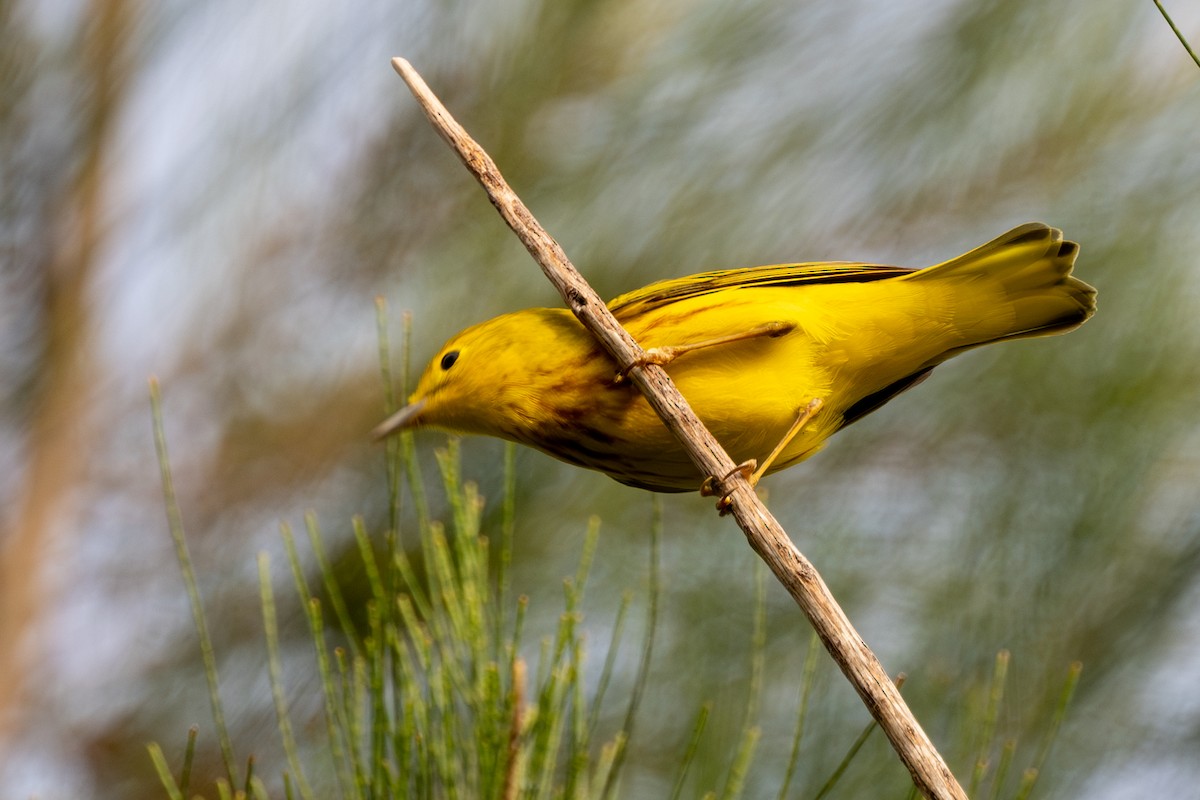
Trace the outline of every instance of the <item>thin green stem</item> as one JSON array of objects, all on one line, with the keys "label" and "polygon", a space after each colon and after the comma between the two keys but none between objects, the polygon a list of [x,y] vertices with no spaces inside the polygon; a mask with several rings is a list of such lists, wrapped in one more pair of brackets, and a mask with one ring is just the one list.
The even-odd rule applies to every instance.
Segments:
[{"label": "thin green stem", "polygon": [[1177,26],[1162,4],[1160,0],[1153,0],[1159,11],[1194,62],[1200,67],[1200,56],[1192,48],[1183,34]]},{"label": "thin green stem", "polygon": [[347,638],[353,651],[357,654],[361,641],[332,566],[328,559],[316,515],[310,512],[305,515],[305,523],[310,543],[325,590],[339,625]]},{"label": "thin green stem", "polygon": [[1058,699],[1049,729],[1045,733],[1034,764],[1024,773],[1020,789],[1017,796],[1019,800],[1025,800],[1033,790],[1035,784],[1043,769],[1077,687],[1082,670],[1082,663],[1077,661],[1069,665],[1067,677]]},{"label": "thin green stem", "polygon": [[[659,601],[660,544],[663,527],[662,502],[658,495],[653,495],[652,514],[650,535],[649,604],[646,633],[643,642],[642,656],[621,731],[622,740],[627,744],[632,734],[634,719],[647,683],[657,624]],[[600,798],[611,797],[627,751],[627,746],[622,746],[615,752],[612,768],[609,772]]]},{"label": "thin green stem", "polygon": [[[500,540],[496,571],[497,600],[494,641],[499,649],[507,619],[509,598],[511,594],[511,568],[515,527],[516,487],[516,470],[515,466],[516,446],[509,441],[504,448],[503,486],[503,497],[501,509]],[[501,653],[497,650],[495,657],[498,661]]]},{"label": "thin green stem", "polygon": [[741,741],[721,795],[726,800],[735,800],[741,795],[751,760],[762,730],[755,724],[761,702],[765,664],[766,640],[766,566],[761,562],[755,562],[756,597],[751,652],[751,672],[748,693],[743,720]]},{"label": "thin green stem", "polygon": [[180,792],[186,797],[188,793],[194,760],[196,746],[199,730],[198,726],[192,724],[189,728],[184,758],[184,762],[181,772],[179,787]]},{"label": "thin green stem", "polygon": [[260,553],[258,559],[261,600],[268,657],[268,674],[280,732],[286,757],[302,797],[306,800],[312,800],[313,794],[303,772],[290,719],[282,678],[282,667],[279,649],[279,639],[276,610],[270,577],[269,558],[266,553]]},{"label": "thin green stem", "polygon": [[[386,300],[382,297],[375,297],[376,323],[379,364],[385,399],[384,408],[385,416],[394,413],[398,408],[391,366],[390,339],[388,333],[388,310]],[[389,518],[387,536],[392,537],[396,536],[399,525],[401,494],[399,490],[400,484],[399,440],[395,437],[388,440],[386,447],[386,473],[389,502]],[[407,369],[405,365],[401,388],[402,392],[406,390]]]},{"label": "thin green stem", "polygon": [[216,658],[194,569],[186,541],[182,516],[174,486],[163,422],[160,386],[156,378],[151,378],[149,383],[155,446],[158,460],[169,527],[188,595],[200,645],[205,674],[208,685],[210,705],[225,768],[230,785],[238,785],[238,770],[220,696]]},{"label": "thin green stem", "polygon": [[670,800],[677,800],[681,795],[689,769],[694,760],[696,754],[712,708],[712,702],[703,704],[697,716],[696,722],[693,726],[692,733],[680,765],[679,773]]},{"label": "thin green stem", "polygon": [[603,666],[598,680],[593,703],[593,710],[589,733],[593,735],[600,719],[600,713],[607,690],[614,670],[619,647],[623,634],[627,613],[632,601],[633,595],[631,591],[626,590],[622,595],[620,603],[614,622]]},{"label": "thin green stem", "polygon": [[798,763],[802,739],[810,701],[811,691],[815,683],[815,676],[820,654],[824,652],[817,634],[813,632],[810,637],[808,648],[802,672],[801,695],[792,746],[784,778],[778,796],[779,800],[785,800]]},{"label": "thin green stem", "polygon": [[873,720],[864,729],[856,739],[839,764],[815,796],[814,800],[820,800],[831,792],[844,774],[853,760],[874,731],[878,727],[878,723]]},{"label": "thin green stem", "polygon": [[352,783],[344,751],[343,730],[339,724],[335,704],[338,695],[333,683],[329,654],[325,639],[324,624],[320,601],[313,596],[304,575],[291,526],[282,522],[281,531],[297,592],[306,610],[310,633],[316,654],[323,693],[328,739],[339,796],[345,796]]},{"label": "thin green stem", "polygon": [[160,746],[156,743],[152,743],[147,746],[150,757],[161,782],[170,800],[185,800],[185,796],[173,776]]},{"label": "thin green stem", "polygon": [[1015,755],[1016,743],[1015,739],[1007,739],[1002,747],[996,770],[992,780],[992,790],[990,796],[991,800],[999,800],[1010,768]]},{"label": "thin green stem", "polygon": [[989,754],[991,751],[1007,678],[1010,655],[1008,650],[1002,650],[997,653],[987,707],[984,720],[981,738],[982,739],[968,791],[968,796],[973,796],[981,785],[990,764]]}]

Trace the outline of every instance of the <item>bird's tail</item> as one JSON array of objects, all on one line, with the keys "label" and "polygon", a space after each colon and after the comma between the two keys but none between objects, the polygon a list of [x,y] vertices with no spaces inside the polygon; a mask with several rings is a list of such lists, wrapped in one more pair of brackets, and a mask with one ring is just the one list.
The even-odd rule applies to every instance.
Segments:
[{"label": "bird's tail", "polygon": [[1079,247],[1077,243],[1064,239],[1061,230],[1038,223],[1029,223],[1016,228],[969,252],[946,262],[910,273],[898,280],[918,282],[935,281],[954,295],[955,323],[966,343],[947,352],[944,357],[994,341],[1058,334],[1073,330],[1089,318],[1095,310],[1095,288],[1070,275]]}]

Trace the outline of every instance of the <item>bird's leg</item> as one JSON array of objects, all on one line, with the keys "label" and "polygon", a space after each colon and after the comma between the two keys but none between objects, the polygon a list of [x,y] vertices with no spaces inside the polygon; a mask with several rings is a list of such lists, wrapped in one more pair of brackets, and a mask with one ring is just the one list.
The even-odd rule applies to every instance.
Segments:
[{"label": "bird's leg", "polygon": [[[720,482],[722,486],[734,473],[741,472],[752,486],[756,485],[780,454],[822,408],[823,400],[815,398],[798,411],[797,418],[774,449],[760,465],[755,459],[751,459],[737,466],[722,478]],[[700,490],[701,496],[711,496],[715,494],[714,486],[717,482],[714,476],[709,476],[703,483]],[[716,505],[722,515],[728,512],[730,505],[730,494],[725,494]]]},{"label": "bird's leg", "polygon": [[769,455],[748,478],[751,485],[755,485],[781,453],[819,411],[823,404],[822,400],[814,397],[807,405],[800,409],[797,418],[784,436]]},{"label": "bird's leg", "polygon": [[755,338],[764,337],[774,338],[785,335],[795,329],[796,323],[776,321],[764,324],[748,330],[683,345],[672,345],[650,348],[644,351],[644,354],[617,374],[615,382],[619,383],[627,379],[628,373],[635,367],[643,367],[651,364],[665,366],[684,354],[698,350]]}]

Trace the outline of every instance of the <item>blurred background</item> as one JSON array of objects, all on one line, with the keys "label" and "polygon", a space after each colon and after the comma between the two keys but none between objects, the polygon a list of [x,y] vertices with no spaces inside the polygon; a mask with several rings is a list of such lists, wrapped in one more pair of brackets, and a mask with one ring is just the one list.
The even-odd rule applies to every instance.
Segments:
[{"label": "blurred background", "polygon": [[[377,356],[375,297],[386,299],[393,342],[411,309],[414,358],[422,362],[457,329],[505,311],[559,300],[426,120],[387,60],[405,55],[472,133],[602,296],[703,270],[827,257],[921,266],[953,256],[1027,220],[1048,221],[1082,244],[1076,274],[1100,288],[1097,317],[1069,337],[1012,343],[969,354],[838,437],[815,459],[764,482],[770,504],[891,672],[905,671],[912,708],[965,780],[976,745],[964,721],[980,702],[999,649],[1013,653],[1001,733],[1019,741],[1014,771],[1031,763],[1070,661],[1083,662],[1082,683],[1038,787],[1042,797],[1194,796],[1200,777],[1200,303],[1200,151],[1196,140],[1200,74],[1151,3],[1112,0],[883,2],[468,0],[333,3],[14,0],[0,3],[0,778],[5,797],[162,797],[144,745],[157,740],[178,765],[189,724],[201,724],[198,771],[212,775],[218,763],[188,603],[169,540],[151,434],[146,378],[159,377],[179,498],[214,635],[235,744],[267,776],[283,769],[265,672],[254,554],[267,549],[286,588],[277,527],[315,511],[333,548],[350,550],[350,515],[385,519],[384,451],[366,436],[385,410]],[[699,784],[715,785],[738,733],[747,689],[756,561],[737,528],[694,494],[666,497],[660,630],[642,719],[632,741],[627,797],[664,797],[699,703],[715,702]],[[612,697],[628,685],[645,604],[650,496],[522,449],[519,453],[514,590],[531,596],[530,643],[553,626],[591,514],[603,518],[585,623],[598,664],[623,590],[637,598]],[[763,731],[747,796],[776,791],[787,755],[809,627],[783,590],[771,583]],[[824,659],[795,796],[811,796],[868,720],[865,709]],[[844,797],[903,796],[906,776],[879,735],[845,778]],[[464,440],[464,472],[491,499],[501,493],[502,444]],[[287,676],[300,704],[318,688],[295,603],[281,609],[293,632]],[[1200,4],[1166,3],[1191,41],[1200,43]],[[446,437],[429,432],[416,440],[424,464]]]}]

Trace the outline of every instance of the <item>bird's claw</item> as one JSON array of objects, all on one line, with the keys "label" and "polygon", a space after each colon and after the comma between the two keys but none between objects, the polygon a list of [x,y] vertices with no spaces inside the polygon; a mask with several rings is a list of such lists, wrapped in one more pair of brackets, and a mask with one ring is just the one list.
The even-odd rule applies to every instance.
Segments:
[{"label": "bird's claw", "polygon": [[649,348],[645,350],[641,356],[637,357],[627,366],[619,370],[614,379],[614,384],[619,384],[627,380],[630,372],[636,367],[643,367],[651,365],[665,366],[678,357],[678,348],[669,346]]},{"label": "bird's claw", "polygon": [[[735,474],[740,473],[754,486],[755,481],[755,470],[758,462],[754,459],[750,459],[736,466],[718,481],[715,476],[708,476],[701,485],[700,492],[701,496],[715,496],[719,488],[724,490],[726,481]],[[732,505],[731,497],[732,491],[727,491],[718,501],[716,506],[721,516],[728,514]]]}]

